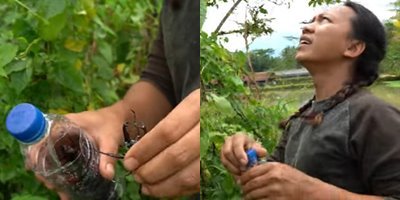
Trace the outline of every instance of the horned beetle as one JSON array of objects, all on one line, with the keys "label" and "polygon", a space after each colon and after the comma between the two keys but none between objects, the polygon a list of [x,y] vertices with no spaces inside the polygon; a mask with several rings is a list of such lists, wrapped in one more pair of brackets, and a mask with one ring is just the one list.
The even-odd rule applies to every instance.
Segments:
[{"label": "horned beetle", "polygon": [[[128,121],[123,124],[123,131],[124,137],[125,147],[129,148],[137,142],[147,131],[145,124],[141,121],[137,121],[136,118],[136,114],[134,110],[132,108],[131,111],[133,115],[133,119],[132,121]],[[132,139],[131,140],[130,135],[134,135],[134,139]],[[136,132],[131,132],[134,131]]]},{"label": "horned beetle", "polygon": [[[145,126],[144,122],[136,120],[136,114],[135,112],[132,108],[131,111],[133,115],[133,120],[131,121],[127,121],[123,124],[122,128],[124,139],[124,146],[127,150],[131,147],[143,137],[147,132],[146,126]],[[123,159],[125,157],[122,155],[98,151],[101,155],[102,154],[115,158],[119,159]],[[133,135],[133,139],[129,136]]]}]

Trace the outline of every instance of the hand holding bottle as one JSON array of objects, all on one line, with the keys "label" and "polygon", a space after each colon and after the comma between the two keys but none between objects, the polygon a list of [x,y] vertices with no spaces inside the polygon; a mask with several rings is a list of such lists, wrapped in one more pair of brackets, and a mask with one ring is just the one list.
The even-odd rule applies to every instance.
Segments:
[{"label": "hand holding bottle", "polygon": [[99,164],[100,156],[96,142],[91,135],[85,133],[84,130],[63,116],[51,114],[45,115],[33,105],[24,103],[18,105],[11,110],[6,121],[7,128],[14,137],[21,142],[22,152],[25,156],[27,165],[34,171],[42,177],[59,191],[63,191],[69,198],[76,199],[90,198],[91,199],[114,199],[118,198],[118,184],[114,181],[103,178],[99,171]]},{"label": "hand holding bottle", "polygon": [[267,153],[266,149],[262,147],[259,143],[256,142],[247,135],[239,133],[225,139],[225,143],[221,149],[221,159],[222,163],[227,169],[231,173],[236,176],[240,176],[243,172],[247,170],[249,161],[248,157],[245,151],[249,149],[254,149],[258,157],[266,157]]}]

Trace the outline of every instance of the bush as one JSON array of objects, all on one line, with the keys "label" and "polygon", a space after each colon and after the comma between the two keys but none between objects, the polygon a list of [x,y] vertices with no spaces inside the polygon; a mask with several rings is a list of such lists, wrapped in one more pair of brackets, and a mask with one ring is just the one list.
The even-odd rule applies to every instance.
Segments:
[{"label": "bush", "polygon": [[238,132],[247,132],[250,136],[259,141],[271,152],[275,146],[280,135],[280,130],[278,130],[278,123],[283,117],[288,115],[288,111],[285,103],[280,102],[268,105],[263,101],[262,93],[260,98],[256,98],[254,92],[244,85],[241,77],[248,72],[244,69],[246,58],[243,53],[231,53],[217,43],[215,37],[202,33],[201,38],[201,82],[202,90],[201,113],[201,175],[202,179],[201,186],[203,199],[242,199],[239,189],[233,179],[220,163],[220,151],[226,137]]}]

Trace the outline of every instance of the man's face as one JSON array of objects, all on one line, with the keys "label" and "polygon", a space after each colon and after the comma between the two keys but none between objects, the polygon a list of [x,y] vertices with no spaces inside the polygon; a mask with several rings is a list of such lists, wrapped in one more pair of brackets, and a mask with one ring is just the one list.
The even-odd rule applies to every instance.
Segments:
[{"label": "man's face", "polygon": [[351,8],[344,6],[339,6],[321,13],[315,16],[312,21],[303,28],[302,35],[300,39],[297,53],[295,57],[298,62],[304,65],[310,62],[314,63],[317,62],[328,62],[337,61],[343,58],[343,54],[349,45],[351,33],[351,18],[355,16],[354,12]]}]

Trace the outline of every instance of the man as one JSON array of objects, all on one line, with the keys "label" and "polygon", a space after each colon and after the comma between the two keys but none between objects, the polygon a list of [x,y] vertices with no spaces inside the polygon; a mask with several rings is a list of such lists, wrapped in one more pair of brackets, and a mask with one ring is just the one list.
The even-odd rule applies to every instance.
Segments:
[{"label": "man", "polygon": [[225,167],[236,176],[241,185],[245,199],[272,199],[323,200],[337,199],[354,200],[387,200],[400,199],[400,126],[400,111],[392,106],[380,100],[362,88],[370,85],[378,78],[378,65],[386,53],[386,43],[384,27],[374,14],[360,4],[348,1],[343,5],[330,9],[315,16],[303,29],[296,58],[310,73],[314,83],[315,97],[282,124],[285,130],[281,140],[274,153],[266,164],[261,164],[247,170],[246,166],[247,160],[245,152],[246,148],[254,148],[260,156],[265,156],[267,151],[244,134],[238,134],[227,138],[221,152],[221,160]]}]

